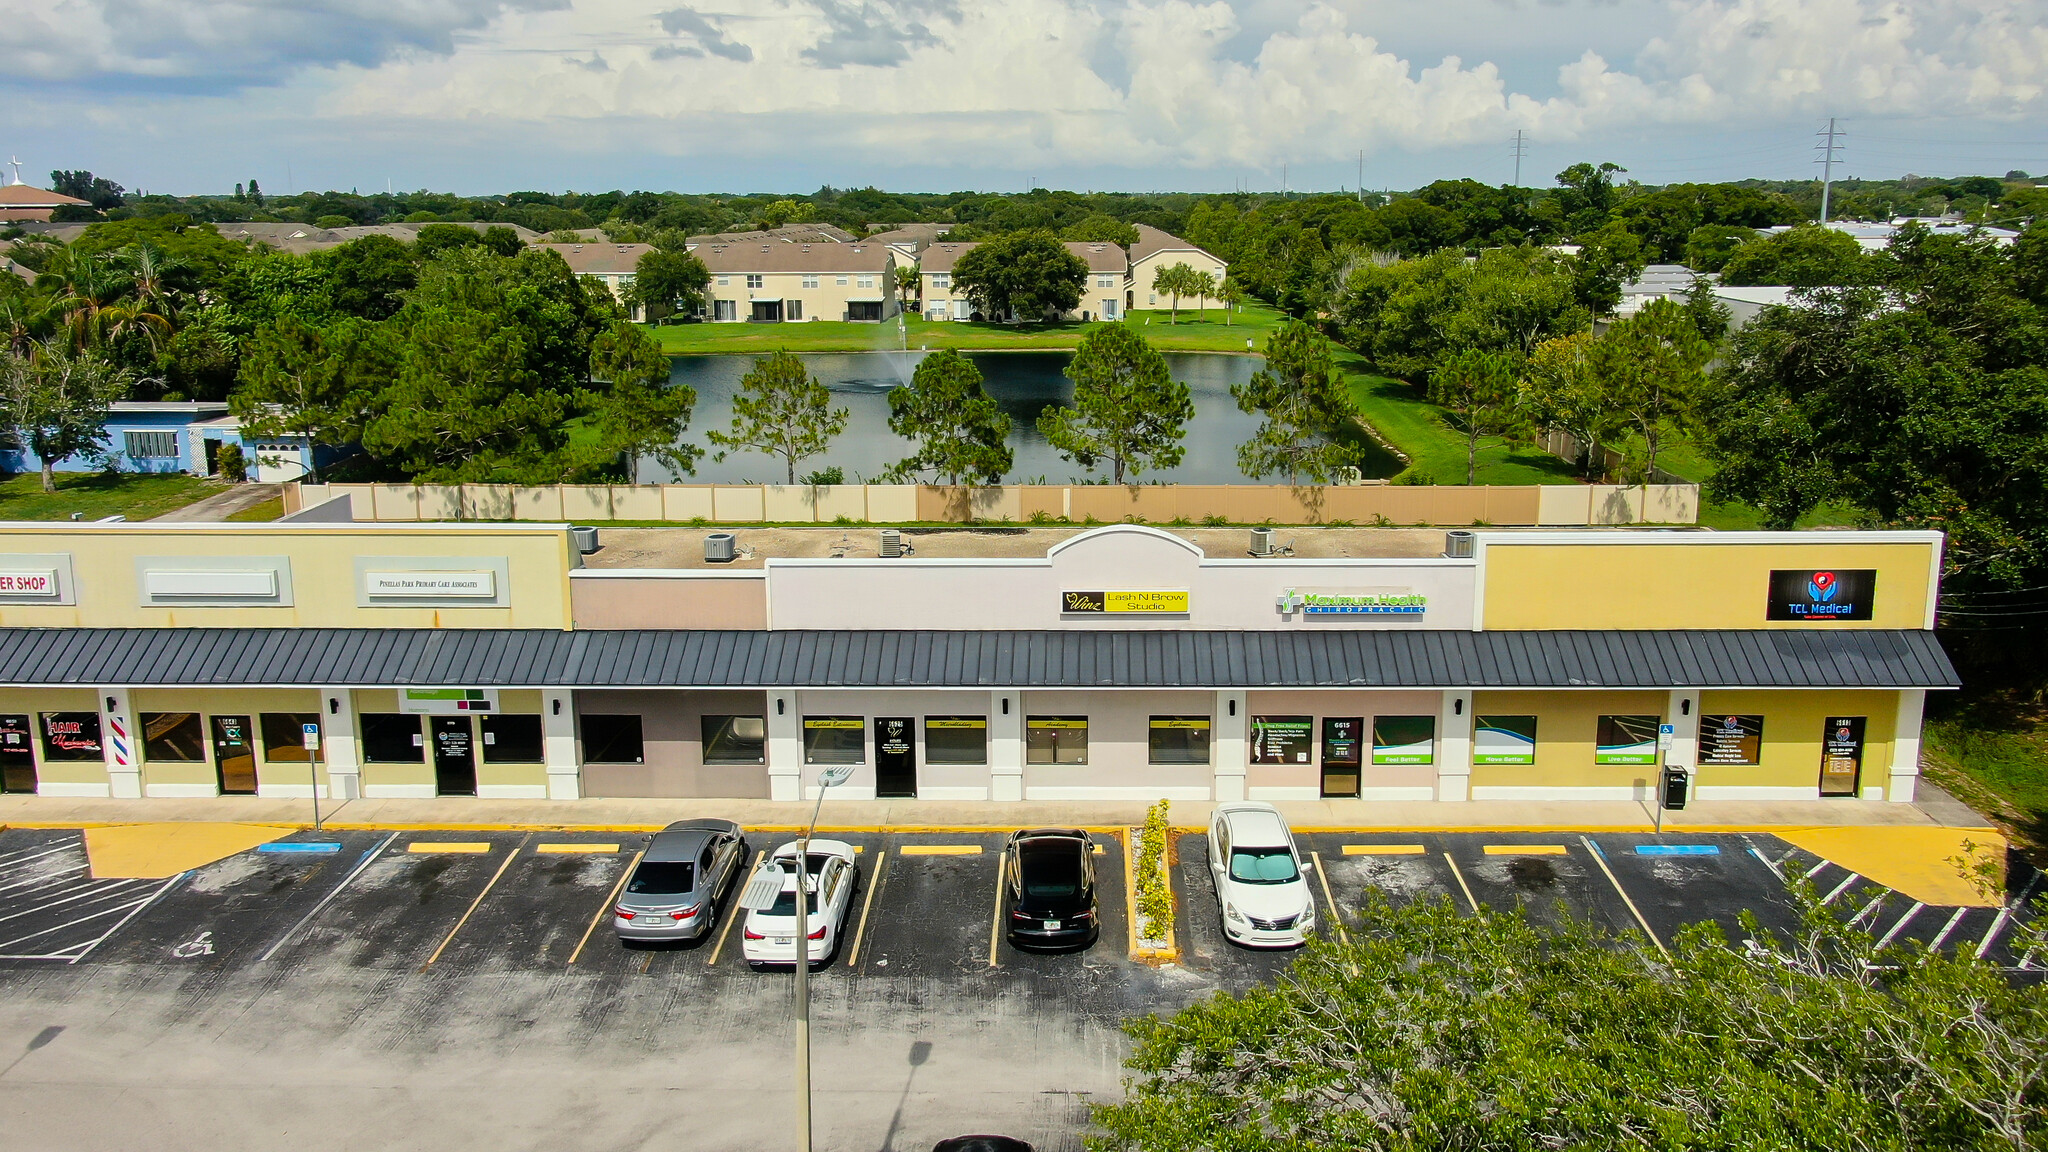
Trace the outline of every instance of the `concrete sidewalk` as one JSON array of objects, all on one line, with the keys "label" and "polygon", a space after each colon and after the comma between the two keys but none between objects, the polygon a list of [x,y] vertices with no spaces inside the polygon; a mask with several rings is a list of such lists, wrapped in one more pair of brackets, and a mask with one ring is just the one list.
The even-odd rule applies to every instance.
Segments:
[{"label": "concrete sidewalk", "polygon": [[[361,799],[322,805],[322,818],[340,828],[653,829],[677,820],[718,816],[758,829],[797,827],[810,818],[813,803],[703,799],[484,800],[446,797],[433,799]],[[1648,802],[1396,802],[1321,800],[1277,804],[1296,829],[1389,830],[1648,830],[1656,817]],[[1990,828],[1990,822],[1923,780],[1919,803],[1899,804],[1851,799],[1773,802],[1695,802],[1682,812],[1664,812],[1665,829],[1740,831],[1809,827],[1897,826]],[[1054,826],[1107,827],[1139,825],[1146,811],[1143,802],[827,801],[819,824],[823,828],[894,830]],[[0,825],[80,826],[175,821],[311,825],[310,801],[240,797],[122,800],[0,796]],[[1172,806],[1173,824],[1186,828],[1204,828],[1214,803],[1186,801]]]}]

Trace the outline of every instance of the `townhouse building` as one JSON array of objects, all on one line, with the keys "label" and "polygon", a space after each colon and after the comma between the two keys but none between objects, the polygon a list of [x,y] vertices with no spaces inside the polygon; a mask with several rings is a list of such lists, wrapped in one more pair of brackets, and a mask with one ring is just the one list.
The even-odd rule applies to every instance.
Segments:
[{"label": "townhouse building", "polygon": [[767,323],[824,320],[879,322],[898,313],[894,283],[895,255],[887,246],[869,243],[748,242],[703,245],[692,250],[712,274],[702,318],[710,321]]}]

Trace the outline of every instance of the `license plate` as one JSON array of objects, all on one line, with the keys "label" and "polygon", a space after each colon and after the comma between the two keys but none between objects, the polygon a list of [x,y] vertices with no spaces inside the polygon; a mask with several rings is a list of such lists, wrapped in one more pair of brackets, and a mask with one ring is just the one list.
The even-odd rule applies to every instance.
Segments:
[{"label": "license plate", "polygon": [[794,942],[794,937],[775,937],[771,939],[775,945],[782,946],[792,945]]},{"label": "license plate", "polygon": [[1044,920],[1042,924],[1043,929],[1047,931],[1056,931],[1060,929],[1062,925],[1062,921],[1058,920]]}]

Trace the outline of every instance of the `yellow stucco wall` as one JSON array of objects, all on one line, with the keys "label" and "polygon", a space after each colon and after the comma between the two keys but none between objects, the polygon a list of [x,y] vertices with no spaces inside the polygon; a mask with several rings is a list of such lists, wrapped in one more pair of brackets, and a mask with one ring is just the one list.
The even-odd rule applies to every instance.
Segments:
[{"label": "yellow stucco wall", "polygon": [[[576,559],[565,531],[536,526],[437,524],[414,527],[265,525],[123,526],[0,524],[0,553],[69,554],[76,585],[75,605],[0,603],[0,626],[63,627],[396,627],[569,628],[571,620],[568,571]],[[360,556],[456,560],[504,558],[508,578],[507,606],[359,607],[355,560]],[[291,606],[146,606],[138,584],[137,557],[212,558],[231,568],[235,557],[290,557]]]},{"label": "yellow stucco wall", "polygon": [[[231,715],[247,717],[255,751],[259,784],[303,785],[309,782],[307,765],[302,761],[273,762],[265,755],[261,726],[263,713],[319,714],[322,708],[318,692],[308,689],[252,689],[182,688],[174,689],[137,689],[129,697],[137,728],[136,747],[141,760],[144,786],[167,784],[218,786],[218,773],[212,759],[212,716]],[[146,753],[143,713],[192,712],[201,714],[207,759],[197,762],[151,760]],[[321,784],[327,781],[324,763],[314,766]]]},{"label": "yellow stucco wall", "polygon": [[[38,780],[45,783],[106,784],[108,780],[104,760],[80,761],[46,761],[43,756],[40,713],[64,711],[81,712],[98,712],[100,704],[93,689],[36,689],[18,688],[0,691],[0,713],[28,715],[35,738],[31,741],[37,764]],[[107,738],[103,727],[102,739]]]},{"label": "yellow stucco wall", "polygon": [[[425,745],[421,763],[365,762],[360,766],[360,779],[364,789],[392,786],[434,786],[436,781],[431,744]],[[477,783],[480,789],[499,786],[547,786],[547,775],[544,763],[494,763],[484,758],[480,736],[475,744]],[[512,689],[499,692],[500,714],[538,715],[543,712],[544,694],[535,689]],[[399,713],[399,692],[394,689],[358,689],[353,693],[356,713]],[[424,740],[429,730],[426,716],[419,716]],[[360,722],[354,725],[360,738]]]},{"label": "yellow stucco wall", "polygon": [[1697,787],[1749,786],[1810,787],[1818,791],[1824,720],[1831,716],[1866,716],[1864,756],[1859,787],[1887,786],[1897,719],[1898,693],[1887,691],[1793,691],[1733,690],[1702,693],[1701,715],[1748,714],[1764,716],[1759,766],[1702,765],[1696,776]]},{"label": "yellow stucco wall", "polygon": [[1530,765],[1472,765],[1471,787],[1626,787],[1655,778],[1656,765],[1595,765],[1594,760],[1598,717],[1604,715],[1663,715],[1669,694],[1659,691],[1493,692],[1475,692],[1472,707],[1474,716],[1537,716],[1535,763]]},{"label": "yellow stucco wall", "polygon": [[[1484,625],[1489,630],[1536,629],[1813,628],[1921,628],[1925,626],[1934,542],[1830,542],[1816,534],[1770,543],[1717,543],[1704,533],[1667,542],[1508,543],[1490,539],[1485,552]],[[1877,573],[1872,620],[1821,625],[1765,619],[1771,570],[1807,568],[1875,569]]]}]

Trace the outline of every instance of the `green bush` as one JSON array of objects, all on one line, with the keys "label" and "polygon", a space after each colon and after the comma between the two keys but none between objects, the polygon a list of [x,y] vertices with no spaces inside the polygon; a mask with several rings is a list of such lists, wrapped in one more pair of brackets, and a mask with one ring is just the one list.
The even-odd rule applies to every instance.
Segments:
[{"label": "green bush", "polygon": [[1170,805],[1168,800],[1162,799],[1149,809],[1137,843],[1135,888],[1137,910],[1146,927],[1140,932],[1145,938],[1162,940],[1170,937],[1174,924],[1174,902],[1164,869],[1169,833],[1168,815]]},{"label": "green bush", "polygon": [[247,460],[242,447],[238,444],[228,443],[222,445],[217,455],[217,465],[220,475],[229,482],[240,483],[245,482],[248,478]]}]

